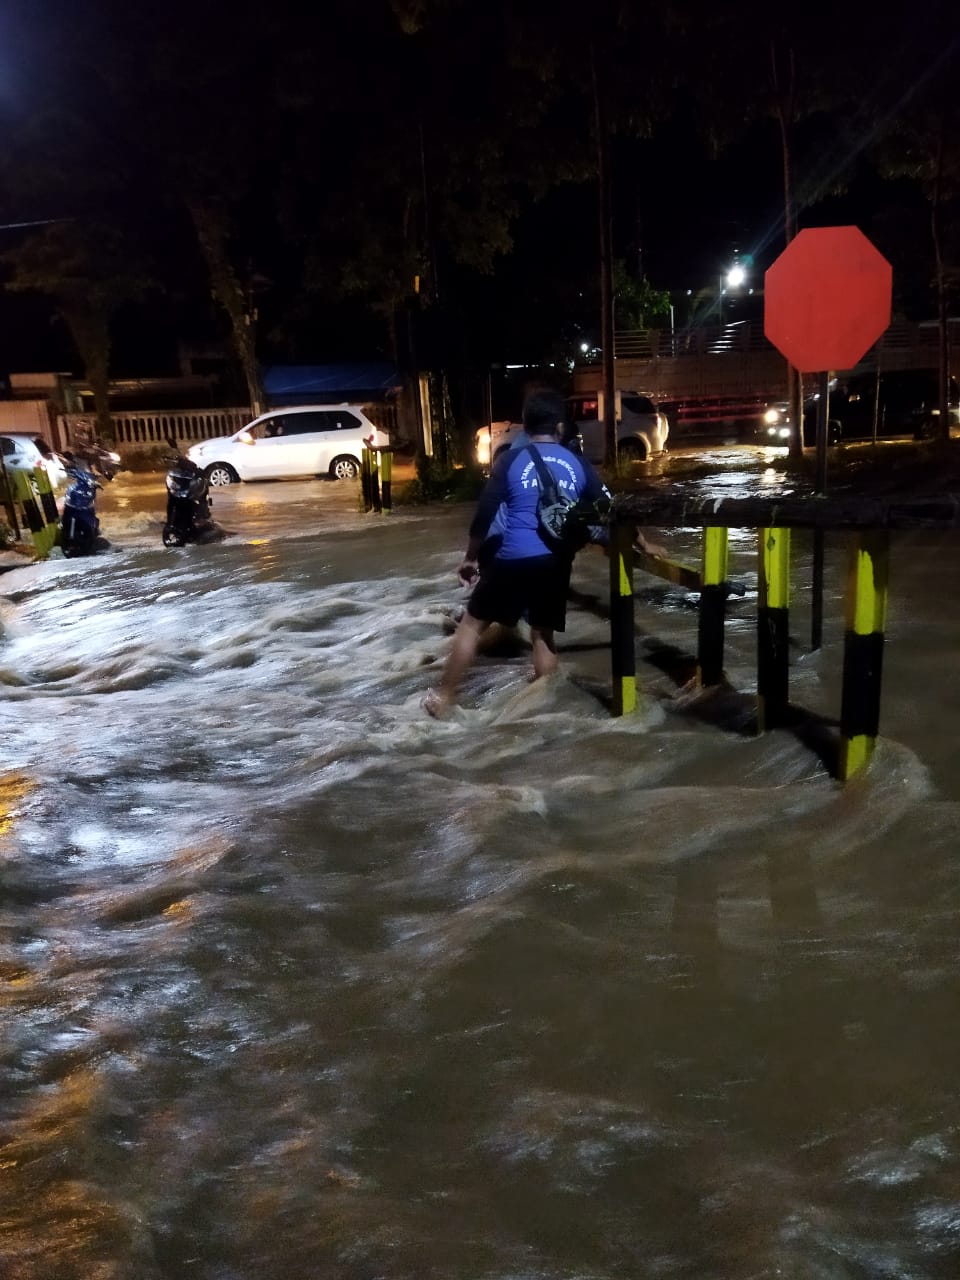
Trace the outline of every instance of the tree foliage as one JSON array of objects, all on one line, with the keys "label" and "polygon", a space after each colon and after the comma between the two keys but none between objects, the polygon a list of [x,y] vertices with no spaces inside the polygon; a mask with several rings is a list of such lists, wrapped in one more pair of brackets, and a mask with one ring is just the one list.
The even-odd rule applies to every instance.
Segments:
[{"label": "tree foliage", "polygon": [[40,292],[53,300],[66,324],[80,356],[93,393],[99,433],[107,439],[112,435],[108,396],[111,341],[110,322],[123,303],[140,300],[153,284],[148,274],[138,269],[137,256],[114,225],[87,220],[59,222],[27,235],[2,257],[9,274],[7,288],[15,292]]},{"label": "tree foliage", "polygon": [[[171,0],[149,14],[107,0],[48,0],[44,23],[24,4],[11,33],[21,57],[2,103],[5,146],[0,158],[0,210],[11,220],[67,218],[75,244],[104,241],[85,266],[114,273],[113,300],[128,292],[129,279],[155,275],[183,314],[196,317],[211,296],[222,314],[255,403],[257,358],[281,347],[294,358],[317,359],[347,325],[374,342],[355,319],[361,306],[377,319],[382,349],[399,357],[412,314],[423,310],[454,351],[457,327],[481,359],[496,343],[471,312],[479,299],[501,299],[502,331],[515,343],[521,314],[544,356],[586,324],[577,313],[589,304],[598,318],[597,207],[577,194],[597,180],[601,140],[616,139],[609,161],[614,194],[630,181],[628,140],[650,138],[693,107],[700,131],[718,147],[752,147],[756,175],[781,174],[782,213],[759,209],[749,250],[760,259],[867,167],[925,193],[938,230],[927,279],[949,301],[956,271],[955,121],[950,97],[936,98],[935,85],[957,82],[953,7],[930,0],[922,23],[904,0],[879,8],[862,0],[819,0],[792,10],[744,0],[720,8],[703,0],[676,0],[662,7],[600,0],[592,6],[531,0],[335,0],[310,8],[287,1],[225,10],[220,0]],[[621,269],[613,290],[620,326],[665,316],[669,305],[642,277]],[[536,224],[537,208],[567,220],[560,258],[533,251],[521,228]],[[40,277],[29,261],[53,241],[12,237],[5,263],[18,285]],[[643,200],[671,207],[679,158],[641,187]],[[630,229],[614,199],[609,260],[623,259]],[[77,259],[75,246],[64,254],[64,276],[45,282],[62,310]],[[128,268],[106,252],[112,237]]]}]

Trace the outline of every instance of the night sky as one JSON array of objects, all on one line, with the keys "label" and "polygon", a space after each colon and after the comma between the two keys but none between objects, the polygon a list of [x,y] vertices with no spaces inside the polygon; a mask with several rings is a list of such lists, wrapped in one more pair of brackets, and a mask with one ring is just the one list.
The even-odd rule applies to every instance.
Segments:
[{"label": "night sky", "polygon": [[[721,12],[691,1],[657,10],[578,5],[333,2],[310,11],[288,3],[232,5],[176,0],[150,12],[103,0],[83,5],[39,0],[8,5],[0,17],[0,213],[5,223],[62,217],[78,238],[119,238],[108,272],[128,253],[134,289],[111,300],[112,371],[116,377],[175,372],[178,341],[227,340],[230,326],[187,211],[195,204],[217,209],[233,281],[256,308],[256,353],[263,362],[362,359],[396,354],[397,316],[428,310],[423,341],[443,359],[477,367],[493,361],[538,360],[598,337],[597,218],[588,45],[598,40],[610,87],[615,253],[628,273],[670,293],[679,313],[687,290],[709,289],[736,255],[752,255],[754,285],[784,244],[782,150],[767,68],[771,40],[794,55],[798,73],[791,157],[801,227],[855,221],[894,262],[898,307],[914,317],[931,315],[928,182],[911,141],[938,116],[944,82],[956,84],[956,21],[948,4],[892,5],[879,18],[873,6],[848,2],[777,19],[744,0]],[[0,231],[2,370],[81,367],[55,280],[32,292],[12,291],[32,230]],[[950,116],[944,238],[950,256],[956,247],[957,129]]]}]

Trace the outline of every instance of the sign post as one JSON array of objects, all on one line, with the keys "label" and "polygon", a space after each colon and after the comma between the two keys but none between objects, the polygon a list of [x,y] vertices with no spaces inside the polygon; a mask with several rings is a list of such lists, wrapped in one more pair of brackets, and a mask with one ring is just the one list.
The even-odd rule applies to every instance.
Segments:
[{"label": "sign post", "polygon": [[[830,370],[853,368],[891,323],[892,267],[857,227],[843,226],[801,230],[765,274],[764,335],[800,373],[819,374],[815,488],[818,495],[826,492],[826,469],[829,426],[829,390]],[[823,534],[814,540],[814,569],[812,617],[812,648],[820,648],[822,637]]]}]

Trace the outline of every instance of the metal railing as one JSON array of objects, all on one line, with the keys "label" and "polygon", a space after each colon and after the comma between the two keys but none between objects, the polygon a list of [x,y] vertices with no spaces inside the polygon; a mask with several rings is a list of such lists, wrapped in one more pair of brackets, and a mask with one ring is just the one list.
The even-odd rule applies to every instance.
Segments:
[{"label": "metal railing", "polygon": [[[177,442],[191,443],[220,436],[231,435],[253,419],[250,408],[232,408],[186,411],[167,410],[116,412],[111,414],[115,445],[121,448],[162,444],[169,438]],[[96,434],[97,426],[95,415],[70,415],[57,418],[61,447],[67,447],[78,433]]]},{"label": "metal railing", "polygon": [[[783,399],[786,394],[787,361],[764,337],[762,322],[752,321],[721,326],[700,326],[677,330],[646,330],[620,331],[615,335],[618,387],[633,388],[660,399],[755,396]],[[856,373],[937,367],[939,361],[937,325],[895,321],[855,368]],[[600,371],[597,365],[577,367],[573,378],[577,393],[593,391],[599,386]],[[960,320],[952,320],[948,330],[950,359],[955,370],[960,364]]]},{"label": "metal railing", "polygon": [[[654,360],[672,360],[690,356],[721,355],[731,353],[776,352],[764,335],[762,320],[737,322],[724,325],[695,325],[673,330],[659,329],[618,330],[615,335],[615,354],[618,359]],[[936,363],[939,335],[936,324],[919,324],[896,319],[862,359],[857,368],[873,369],[878,359],[905,360],[903,367],[921,367],[925,364]],[[948,324],[948,338],[951,350],[960,351],[960,318]]]}]

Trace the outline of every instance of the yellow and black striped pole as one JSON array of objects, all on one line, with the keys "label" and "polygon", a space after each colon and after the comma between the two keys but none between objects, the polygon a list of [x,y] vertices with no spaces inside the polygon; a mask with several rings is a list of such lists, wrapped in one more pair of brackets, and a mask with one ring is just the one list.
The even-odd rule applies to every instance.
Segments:
[{"label": "yellow and black striped pole", "polygon": [[757,732],[763,732],[784,722],[788,704],[790,553],[790,528],[760,528],[758,532],[758,578],[759,582],[757,691],[758,695]]},{"label": "yellow and black striped pole", "polygon": [[609,558],[610,574],[610,616],[612,695],[611,711],[614,716],[622,716],[635,710],[637,705],[633,583],[633,526],[614,523],[610,527]]},{"label": "yellow and black striped pole", "polygon": [[389,447],[381,450],[381,464],[380,468],[381,480],[381,495],[382,511],[389,514],[392,510],[392,448]]},{"label": "yellow and black striped pole", "polygon": [[370,468],[370,498],[372,509],[379,514],[382,509],[380,490],[379,459],[379,452],[371,446],[369,450]]},{"label": "yellow and black striped pole", "polygon": [[361,447],[361,485],[363,508],[365,512],[369,512],[373,506],[371,490],[371,450],[366,444]]},{"label": "yellow and black striped pole", "polygon": [[851,550],[846,596],[843,680],[842,684],[840,744],[838,775],[841,780],[846,780],[866,764],[873,752],[878,734],[883,652],[889,573],[889,534],[884,530],[872,530],[859,533]]},{"label": "yellow and black striped pole", "polygon": [[724,624],[728,569],[728,531],[726,527],[706,527],[704,531],[698,627],[697,678],[701,687],[719,684],[723,680]]}]

